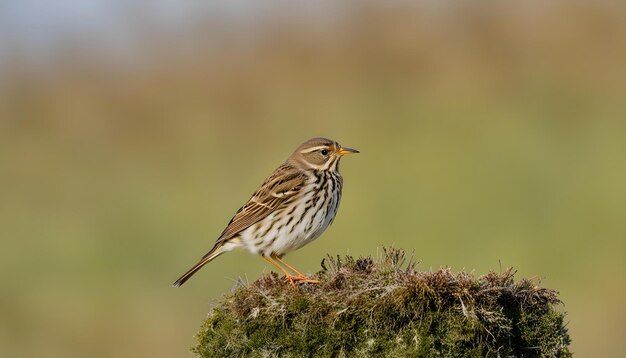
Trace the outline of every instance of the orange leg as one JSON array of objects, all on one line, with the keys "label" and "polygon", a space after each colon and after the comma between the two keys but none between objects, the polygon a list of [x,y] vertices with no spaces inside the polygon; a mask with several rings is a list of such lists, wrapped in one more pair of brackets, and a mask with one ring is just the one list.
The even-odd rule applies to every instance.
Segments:
[{"label": "orange leg", "polygon": [[269,258],[264,256],[261,256],[262,258],[276,267],[280,270],[287,276],[291,276],[287,271],[275,262]]},{"label": "orange leg", "polygon": [[263,256],[261,256],[262,258],[270,263],[276,267],[284,273],[286,278],[289,280],[292,286],[295,286],[294,281],[294,279],[298,276],[294,276],[289,273],[283,268],[274,261],[267,257]]},{"label": "orange leg", "polygon": [[291,285],[295,287],[295,282],[313,282],[317,283],[320,281],[315,280],[311,280],[301,275],[302,276],[295,276],[289,273],[282,267],[274,261],[268,257],[262,256],[262,258],[270,263],[276,267],[285,274],[285,276],[289,281]]},{"label": "orange leg", "polygon": [[319,283],[319,281],[314,279],[307,278],[306,276],[296,269],[284,261],[280,258],[274,253],[272,253],[271,256],[273,259],[278,261],[298,274],[299,276],[295,277],[296,280],[300,282]]},{"label": "orange leg", "polygon": [[298,281],[299,277],[293,275],[288,272],[282,267],[274,261],[268,257],[262,256],[263,259],[269,262],[280,270],[285,274],[285,276],[289,281],[291,285],[291,286],[295,287],[295,282]]},{"label": "orange leg", "polygon": [[281,259],[274,253],[272,253],[271,256],[273,259],[278,261],[298,274],[299,276],[304,277],[305,275]]}]

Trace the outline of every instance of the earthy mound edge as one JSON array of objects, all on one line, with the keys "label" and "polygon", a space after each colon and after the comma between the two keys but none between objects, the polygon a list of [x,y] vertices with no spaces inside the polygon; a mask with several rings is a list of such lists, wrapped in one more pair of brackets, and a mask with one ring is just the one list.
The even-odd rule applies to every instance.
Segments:
[{"label": "earthy mound edge", "polygon": [[414,262],[401,249],[385,248],[376,258],[328,257],[322,261],[322,270],[313,275],[321,284],[303,284],[293,287],[283,278],[271,272],[250,284],[240,283],[213,308],[197,336],[198,344],[192,350],[198,357],[237,356],[281,357],[288,356],[325,356],[508,357],[570,357],[570,340],[564,321],[565,313],[557,309],[560,303],[556,291],[540,287],[537,279],[514,280],[515,271],[511,268],[499,273],[492,272],[477,278],[466,272],[453,273],[449,268],[426,272],[416,271]]}]

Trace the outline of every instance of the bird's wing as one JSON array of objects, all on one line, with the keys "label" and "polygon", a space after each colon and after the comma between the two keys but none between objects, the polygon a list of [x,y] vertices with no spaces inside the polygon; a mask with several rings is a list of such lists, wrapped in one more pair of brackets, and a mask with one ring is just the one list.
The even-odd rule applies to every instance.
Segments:
[{"label": "bird's wing", "polygon": [[285,163],[275,170],[273,174],[267,178],[259,190],[255,192],[248,202],[238,210],[218,239],[218,242],[227,240],[254,224],[262,220],[280,206],[296,196],[300,191],[307,179],[307,175],[303,171]]}]

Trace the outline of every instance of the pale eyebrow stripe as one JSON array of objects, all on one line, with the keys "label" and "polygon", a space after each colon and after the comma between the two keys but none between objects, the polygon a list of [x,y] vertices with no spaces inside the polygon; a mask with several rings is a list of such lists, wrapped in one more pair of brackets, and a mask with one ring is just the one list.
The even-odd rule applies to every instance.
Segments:
[{"label": "pale eyebrow stripe", "polygon": [[319,146],[308,149],[299,153],[303,154],[310,153],[315,151],[327,148],[327,146],[323,145],[321,146]]}]

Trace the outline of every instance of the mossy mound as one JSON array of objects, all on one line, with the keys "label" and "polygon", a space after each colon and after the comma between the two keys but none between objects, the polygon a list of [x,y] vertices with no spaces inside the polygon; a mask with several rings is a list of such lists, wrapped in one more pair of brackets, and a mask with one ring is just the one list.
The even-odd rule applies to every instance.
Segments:
[{"label": "mossy mound", "polygon": [[303,284],[293,287],[283,278],[272,272],[249,285],[240,285],[213,309],[198,335],[198,345],[192,350],[200,357],[230,356],[281,357],[405,356],[418,357],[570,357],[570,339],[564,324],[564,314],[554,308],[559,302],[555,291],[536,286],[537,282],[526,279],[515,281],[512,268],[500,273],[493,272],[478,278],[465,272],[455,273],[446,268],[433,272],[418,272],[411,261],[404,265],[405,252],[395,249],[386,249],[377,261],[371,258],[331,257],[322,261],[322,270],[315,275],[321,284]]}]

